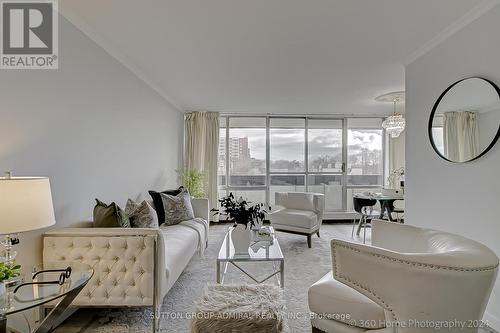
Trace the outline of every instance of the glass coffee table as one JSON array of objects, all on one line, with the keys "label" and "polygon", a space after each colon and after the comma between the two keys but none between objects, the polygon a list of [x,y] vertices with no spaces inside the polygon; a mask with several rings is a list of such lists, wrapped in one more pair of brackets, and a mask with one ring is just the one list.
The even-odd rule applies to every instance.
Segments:
[{"label": "glass coffee table", "polygon": [[[271,235],[269,240],[259,240],[255,231],[252,231],[253,235],[251,244],[248,250],[248,254],[235,254],[235,251],[231,236],[231,227],[228,231],[225,236],[216,261],[217,275],[217,284],[223,284],[227,271],[229,265],[231,264],[251,279],[258,284],[264,283],[270,279],[279,275],[279,279],[276,279],[279,286],[284,289],[284,268],[285,260],[278,241],[275,235],[274,229],[270,226]],[[273,268],[271,273],[262,279],[258,280],[251,273],[244,269],[243,264],[254,262],[271,262]]]},{"label": "glass coffee table", "polygon": [[23,278],[8,288],[6,297],[0,305],[0,333],[9,332],[7,325],[7,316],[19,312],[45,305],[49,305],[52,309],[45,317],[41,316],[38,324],[32,333],[46,333],[52,331],[59,318],[63,318],[72,302],[89,281],[93,275],[93,270],[88,266],[84,266],[80,264],[71,265],[69,270],[67,262],[63,265],[55,263],[53,264],[45,264],[35,267],[30,275]]}]

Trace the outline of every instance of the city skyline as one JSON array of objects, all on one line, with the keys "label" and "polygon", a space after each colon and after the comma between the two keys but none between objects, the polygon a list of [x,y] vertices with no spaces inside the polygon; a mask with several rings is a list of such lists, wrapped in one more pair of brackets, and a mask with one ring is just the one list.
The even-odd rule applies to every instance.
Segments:
[{"label": "city skyline", "polygon": [[[299,171],[304,169],[305,138],[303,129],[276,129],[272,128],[270,145],[271,169],[285,169],[285,167],[279,167],[275,164],[283,165],[287,162],[296,165],[293,169]],[[338,167],[333,164],[342,163],[342,139],[340,130],[324,129],[312,129],[309,133],[309,167],[319,171],[325,168],[332,169]],[[265,163],[266,155],[265,151],[266,147],[265,129],[261,128],[252,129],[231,129],[231,134],[229,147],[232,163],[244,160],[252,160],[254,164],[260,162]],[[370,155],[369,161],[363,163],[381,164],[382,134],[381,130],[364,130],[348,129],[348,149],[349,155],[348,164],[355,165],[363,162],[362,154]],[[220,140],[219,146],[220,150],[220,159],[224,159],[225,141],[225,135]],[[315,166],[321,160],[330,165]],[[224,161],[220,161],[219,167],[223,167]]]}]

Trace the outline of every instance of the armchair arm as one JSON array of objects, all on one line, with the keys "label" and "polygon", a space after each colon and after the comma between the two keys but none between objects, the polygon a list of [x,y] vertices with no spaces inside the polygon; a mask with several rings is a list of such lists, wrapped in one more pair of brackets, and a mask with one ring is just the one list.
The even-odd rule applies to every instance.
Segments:
[{"label": "armchair arm", "polygon": [[325,203],[324,195],[319,193],[314,193],[314,205],[315,211],[318,217],[318,223],[321,225],[323,218]]},{"label": "armchair arm", "polygon": [[[479,267],[462,267],[450,264],[458,260],[448,260],[457,255],[451,252],[441,253],[400,253],[380,248],[333,239],[331,243],[332,251],[333,272],[335,279],[349,286],[363,294],[384,308],[387,320],[401,322],[407,324],[413,320],[432,321],[455,321],[480,320],[486,307],[489,295],[496,277],[498,265]],[[412,327],[406,328],[402,327],[398,332],[411,332],[420,331]]]},{"label": "armchair arm", "polygon": [[195,215],[195,217],[201,218],[207,221],[208,222],[210,222],[210,213],[209,200],[205,198],[193,198],[192,197],[191,202]]}]

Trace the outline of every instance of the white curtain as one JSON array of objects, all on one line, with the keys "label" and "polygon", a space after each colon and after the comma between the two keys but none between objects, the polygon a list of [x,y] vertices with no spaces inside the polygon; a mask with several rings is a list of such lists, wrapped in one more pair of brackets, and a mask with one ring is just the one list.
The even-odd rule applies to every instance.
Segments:
[{"label": "white curtain", "polygon": [[477,119],[477,114],[474,112],[464,111],[462,112],[445,112],[444,115],[443,134],[444,154],[445,157],[452,161],[463,162],[468,161],[477,156],[479,149],[479,131]]},{"label": "white curtain", "polygon": [[405,137],[406,131],[403,131],[399,136],[395,138],[389,137],[389,174],[396,170],[400,169],[405,167]]},{"label": "white curtain", "polygon": [[205,191],[209,200],[211,208],[217,208],[217,169],[219,137],[219,113],[215,112],[187,112],[185,116],[185,167],[189,169],[194,169],[205,172],[206,176],[206,186]]}]

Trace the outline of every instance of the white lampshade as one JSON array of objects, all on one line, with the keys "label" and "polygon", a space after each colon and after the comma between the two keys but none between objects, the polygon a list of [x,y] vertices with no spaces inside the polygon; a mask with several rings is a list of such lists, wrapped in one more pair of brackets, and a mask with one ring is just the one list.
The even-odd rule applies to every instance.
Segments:
[{"label": "white lampshade", "polygon": [[10,234],[34,230],[48,227],[55,224],[55,218],[49,179],[42,177],[0,177],[0,234]]}]

